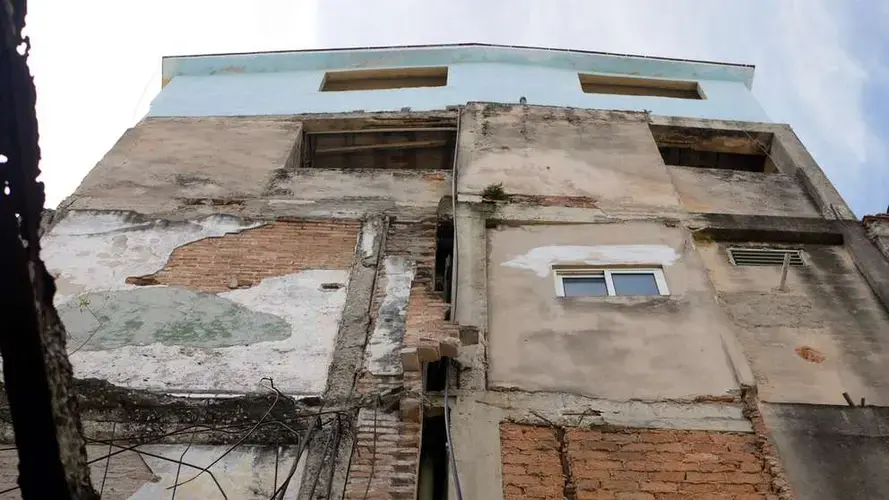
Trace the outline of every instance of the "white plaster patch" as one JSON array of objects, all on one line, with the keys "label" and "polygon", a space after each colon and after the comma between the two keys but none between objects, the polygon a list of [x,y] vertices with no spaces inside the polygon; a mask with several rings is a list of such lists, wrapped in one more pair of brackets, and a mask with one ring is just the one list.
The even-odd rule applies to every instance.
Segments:
[{"label": "white plaster patch", "polygon": [[362,226],[361,237],[361,249],[362,255],[365,259],[373,255],[376,248],[376,241],[379,231],[379,223],[375,220],[364,221]]},{"label": "white plaster patch", "polygon": [[190,222],[150,221],[138,221],[128,214],[72,211],[43,238],[41,254],[50,272],[58,277],[55,304],[62,304],[86,292],[128,289],[134,287],[125,283],[126,277],[150,274],[163,268],[175,248],[208,237],[234,233],[261,225],[247,223],[235,217],[217,215]]},{"label": "white plaster patch", "polygon": [[611,245],[589,246],[569,246],[552,245],[548,246],[537,247],[522,255],[514,257],[500,265],[507,267],[530,270],[542,277],[548,276],[552,265],[562,263],[582,263],[588,265],[617,265],[622,264],[667,266],[672,264],[679,258],[679,254],[671,247],[666,245]]},{"label": "white plaster patch", "polygon": [[385,296],[379,310],[374,330],[367,344],[365,362],[365,368],[375,375],[396,375],[402,373],[402,364],[400,358],[400,352],[405,331],[405,317],[415,270],[415,266],[413,262],[403,257],[391,256],[384,260],[386,276],[386,283]]},{"label": "white plaster patch", "polygon": [[271,377],[282,392],[293,395],[320,394],[325,389],[328,371],[335,345],[335,340],[347,293],[346,287],[334,290],[321,290],[321,284],[330,282],[347,283],[349,272],[341,270],[307,270],[298,273],[265,279],[255,287],[218,294],[252,310],[277,315],[290,324],[293,333],[285,340],[252,343],[248,345],[217,348],[202,348],[164,345],[159,343],[142,346],[128,346],[101,351],[78,351],[71,356],[75,376],[79,378],[99,378],[125,387],[172,392],[225,392],[248,393],[260,390],[260,378]]},{"label": "white plaster patch", "polygon": [[[209,469],[229,499],[268,499],[287,476],[297,453],[297,447],[284,447],[278,451],[276,472],[276,452],[274,447],[240,446],[229,453],[221,460]],[[179,484],[201,472],[196,468],[184,465],[180,469],[176,461],[181,460],[195,466],[206,467],[228,450],[229,446],[193,445],[145,445],[137,449],[167,458],[168,460],[142,455],[143,460],[157,478],[157,482],[147,482],[131,496],[130,500],[151,500],[169,497],[179,468]],[[195,480],[177,487],[176,499],[185,499],[203,500],[224,498],[209,474],[204,473]],[[296,500],[305,462],[304,454],[290,483],[284,498]],[[276,476],[278,484],[274,484]]]}]

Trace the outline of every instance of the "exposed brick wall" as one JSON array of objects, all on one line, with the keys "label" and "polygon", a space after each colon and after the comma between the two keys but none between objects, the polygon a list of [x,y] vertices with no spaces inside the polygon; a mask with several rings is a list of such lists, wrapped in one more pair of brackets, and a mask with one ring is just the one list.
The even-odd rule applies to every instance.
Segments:
[{"label": "exposed brick wall", "polygon": [[[578,500],[606,499],[621,500],[677,500],[682,499],[747,500],[776,498],[770,493],[770,478],[763,470],[755,435],[717,432],[636,429],[610,430],[568,429],[564,436],[570,477]],[[556,428],[501,424],[501,432],[504,490],[504,499],[561,499],[566,481],[561,467],[555,468],[561,463]]]},{"label": "exposed brick wall", "polygon": [[[363,500],[366,489],[368,500],[411,500],[415,497],[422,430],[420,422],[403,418],[401,412],[380,408],[364,408],[360,410],[356,430],[356,444],[349,470],[344,498]],[[394,386],[400,385],[399,377],[377,377],[366,375],[359,380],[358,391],[367,394],[385,390]],[[408,378],[419,379],[415,375]]]},{"label": "exposed brick wall", "polygon": [[432,291],[429,286],[422,284],[413,284],[406,314],[406,331],[404,341],[405,347],[417,347],[420,362],[435,362],[443,356],[456,357],[459,345],[459,330],[457,326],[445,319],[445,314],[449,307],[444,301],[439,293]]},{"label": "exposed brick wall", "polygon": [[296,221],[292,222],[277,222],[238,233],[202,239],[175,249],[165,267],[150,276],[128,278],[127,283],[172,285],[208,293],[217,293],[229,290],[234,279],[242,286],[254,286],[265,278],[289,274],[308,269],[350,269],[353,260],[360,223],[356,221]]},{"label": "exposed brick wall", "polygon": [[[401,388],[404,392],[399,408],[376,410],[376,425],[373,408],[362,408],[356,430],[356,447],[349,470],[345,498],[362,500],[370,477],[369,499],[414,499],[416,491],[422,422],[422,377],[420,371],[405,371],[402,375],[388,376],[375,376],[367,372],[361,373],[356,385],[356,393],[363,395],[378,394],[390,389]],[[438,338],[458,335],[456,329],[444,319],[446,305],[433,289],[436,226],[434,221],[407,223],[391,223],[387,235],[384,256],[403,256],[417,264],[406,315],[405,346],[434,345],[439,353]],[[379,273],[370,314],[374,323],[385,293],[386,282],[385,273]]]},{"label": "exposed brick wall", "polygon": [[559,451],[559,446],[554,429],[547,427],[507,424],[502,424],[500,428],[501,436],[501,452],[503,464],[502,476],[504,491],[504,499],[562,499],[565,482]]}]

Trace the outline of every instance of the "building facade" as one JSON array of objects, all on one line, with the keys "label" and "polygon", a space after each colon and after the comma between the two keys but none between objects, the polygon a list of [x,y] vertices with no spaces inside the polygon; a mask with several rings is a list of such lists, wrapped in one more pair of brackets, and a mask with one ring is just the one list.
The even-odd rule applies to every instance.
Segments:
[{"label": "building facade", "polygon": [[[164,86],[146,118],[127,131],[47,223],[43,255],[59,287],[56,302],[66,326],[96,487],[111,498],[488,499],[812,499],[888,497],[889,368],[889,221],[879,216],[858,221],[790,128],[770,121],[751,95],[752,66],[585,52],[471,44],[465,45],[173,57],[163,60]],[[15,458],[8,450],[2,480],[13,486]]]}]

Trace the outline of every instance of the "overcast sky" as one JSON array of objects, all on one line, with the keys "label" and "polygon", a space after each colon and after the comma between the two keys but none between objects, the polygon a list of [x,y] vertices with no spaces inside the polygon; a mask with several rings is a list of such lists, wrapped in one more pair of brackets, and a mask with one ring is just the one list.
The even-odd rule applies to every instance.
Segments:
[{"label": "overcast sky", "polygon": [[889,171],[886,141],[889,136],[889,29],[889,2],[881,0],[749,0],[732,2],[699,0],[440,0],[88,0],[81,2],[30,0],[27,32],[32,38],[31,67],[36,79],[44,174],[49,206],[55,206],[77,187],[82,178],[125,130],[144,116],[150,102],[160,89],[160,59],[164,55],[383,45],[477,42],[555,47],[756,64],[754,93],[773,121],[790,123],[858,215],[886,210],[889,200]]}]

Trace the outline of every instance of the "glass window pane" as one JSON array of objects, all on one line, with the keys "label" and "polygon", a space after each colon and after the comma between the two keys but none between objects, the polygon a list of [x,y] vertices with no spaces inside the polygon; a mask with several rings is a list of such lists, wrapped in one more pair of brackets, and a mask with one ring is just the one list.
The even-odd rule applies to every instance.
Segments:
[{"label": "glass window pane", "polygon": [[608,296],[605,277],[563,277],[563,284],[565,297],[590,296]]},{"label": "glass window pane", "polygon": [[653,273],[626,274],[613,272],[611,276],[616,296],[641,296],[660,295],[656,280]]}]

